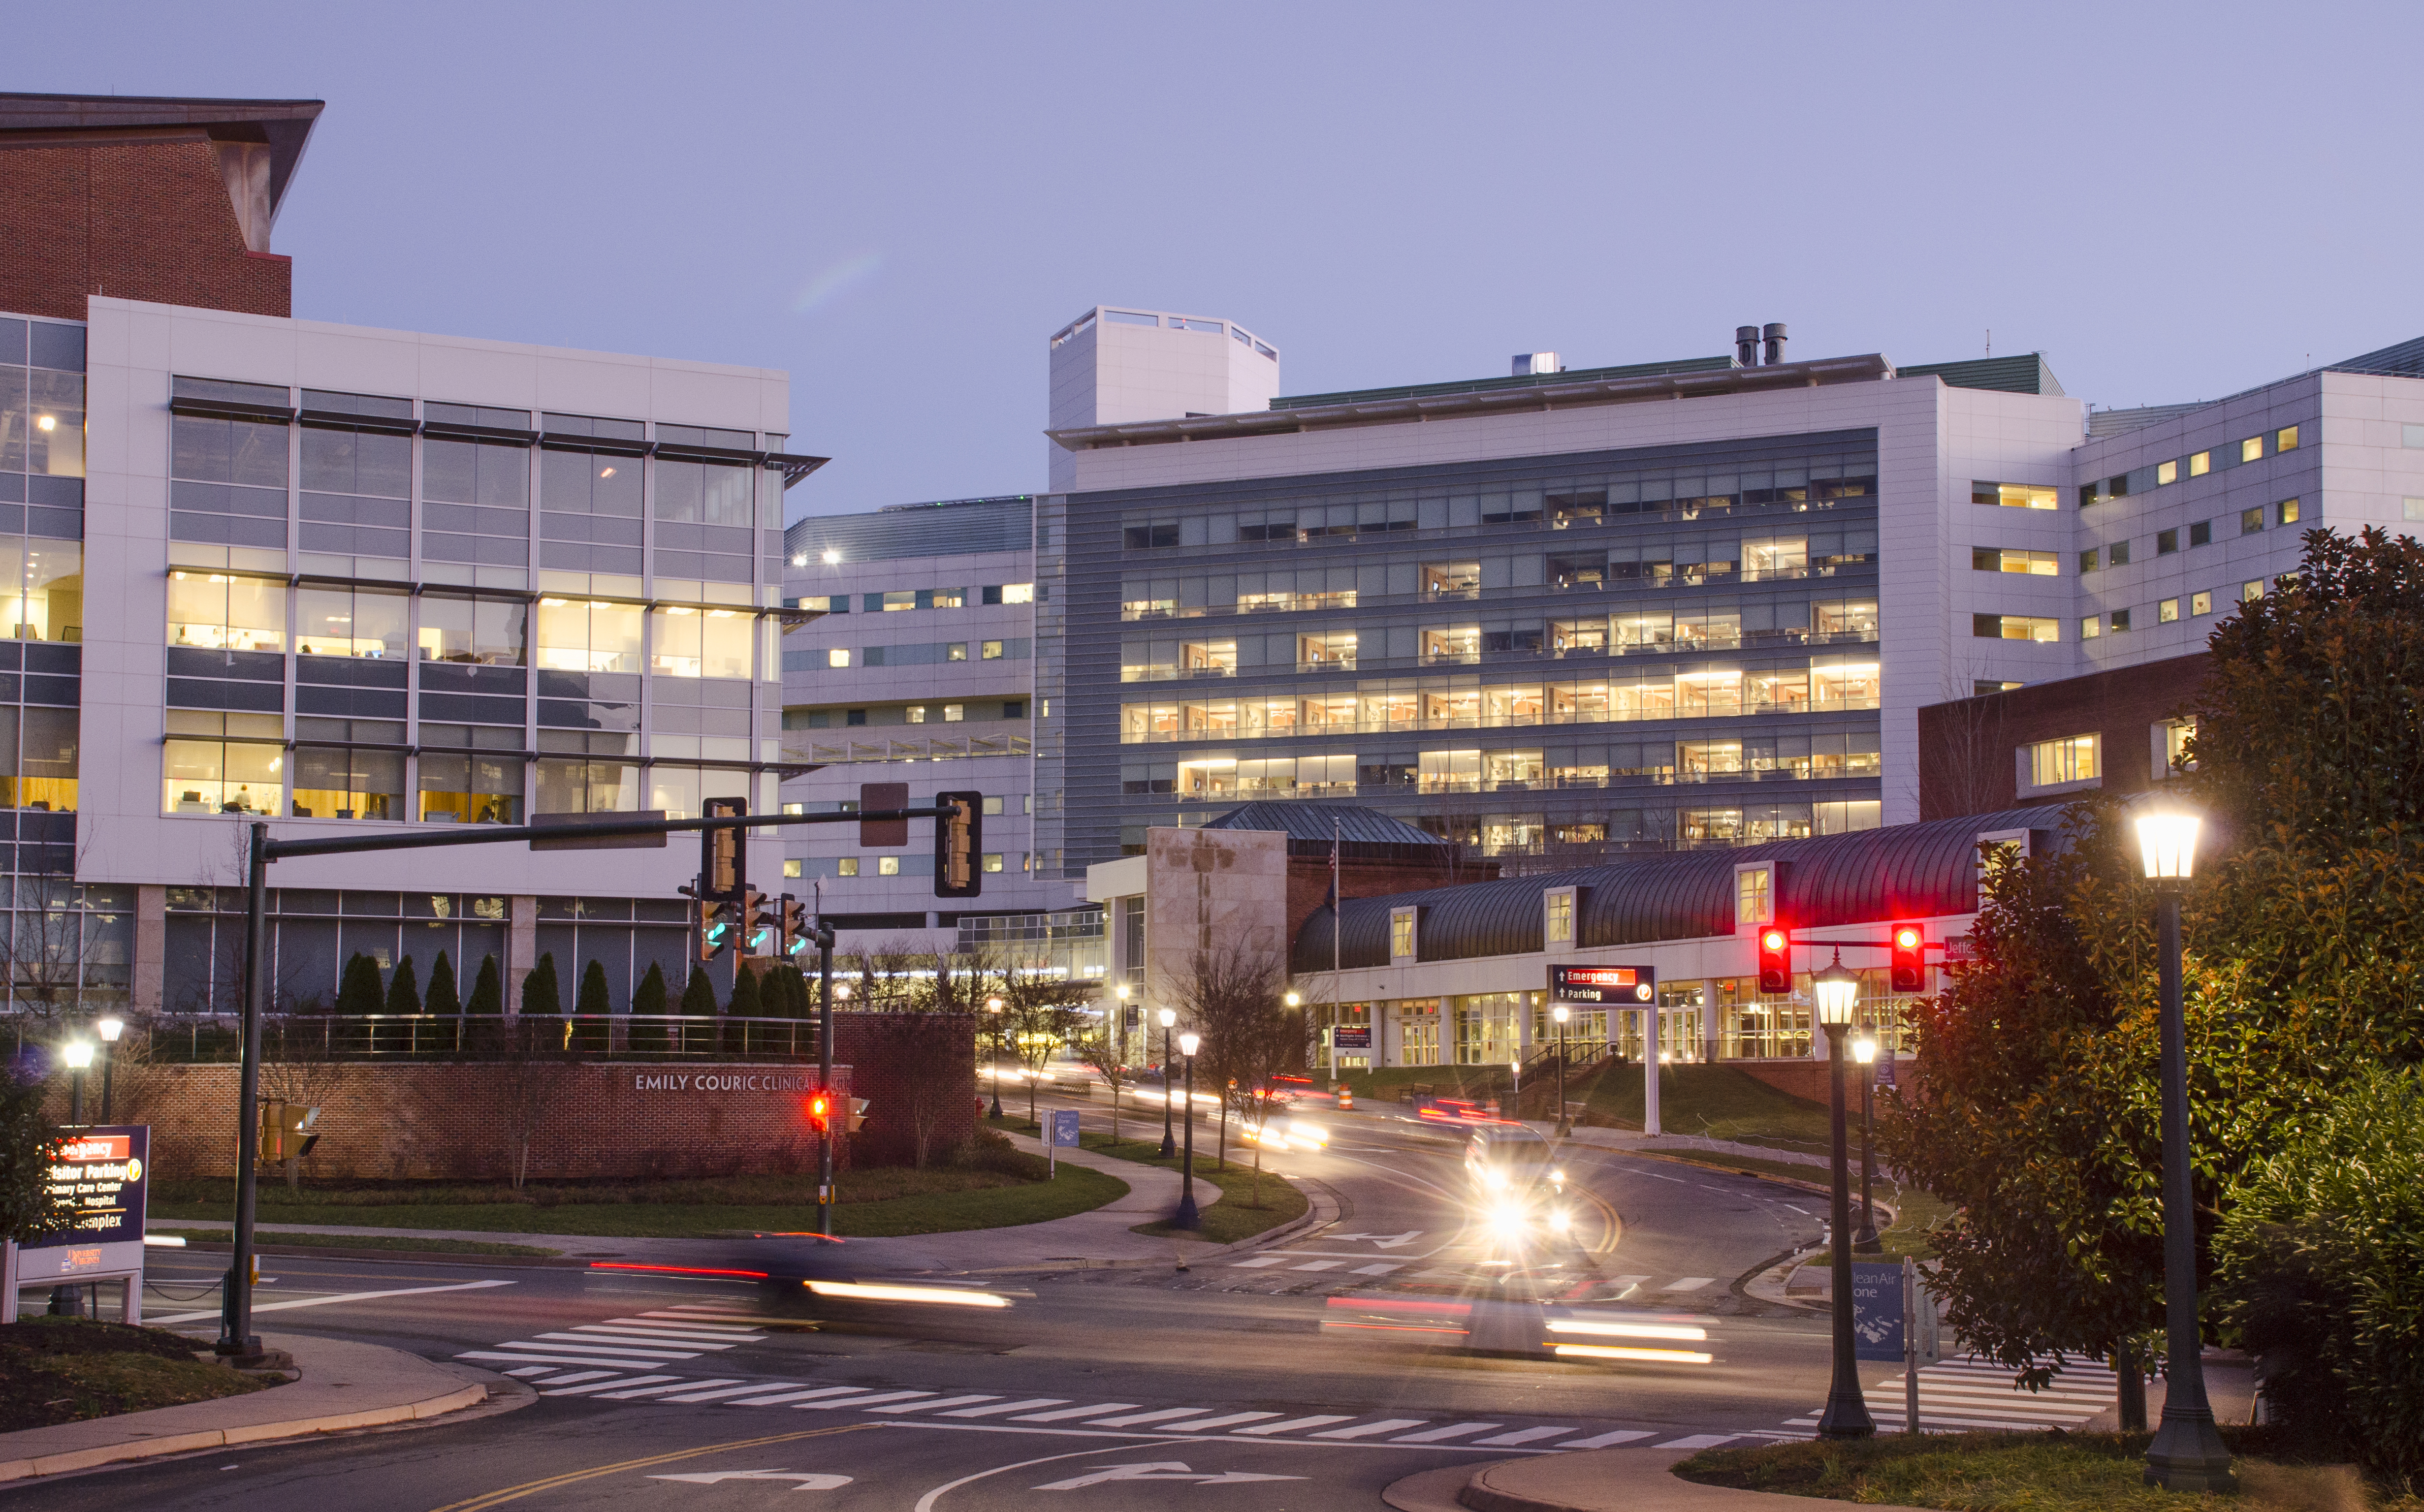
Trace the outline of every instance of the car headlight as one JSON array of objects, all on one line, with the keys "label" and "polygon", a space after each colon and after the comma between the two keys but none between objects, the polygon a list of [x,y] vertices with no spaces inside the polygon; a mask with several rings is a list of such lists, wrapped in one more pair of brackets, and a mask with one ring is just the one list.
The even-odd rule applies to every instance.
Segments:
[{"label": "car headlight", "polygon": [[1559,1233],[1566,1233],[1571,1228],[1571,1216],[1566,1209],[1559,1207],[1552,1210],[1550,1217],[1550,1225],[1553,1230]]},{"label": "car headlight", "polygon": [[1550,1178],[1553,1183],[1561,1186],[1565,1183],[1566,1177],[1564,1172],[1560,1168],[1550,1171]]}]

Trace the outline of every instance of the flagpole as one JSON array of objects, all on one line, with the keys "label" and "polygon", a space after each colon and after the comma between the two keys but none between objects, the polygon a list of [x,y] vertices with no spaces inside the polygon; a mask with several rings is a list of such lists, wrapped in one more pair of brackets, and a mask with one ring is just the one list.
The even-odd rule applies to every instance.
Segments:
[{"label": "flagpole", "polygon": [[1341,981],[1340,968],[1343,928],[1343,904],[1340,886],[1340,844],[1342,820],[1334,814],[1332,863],[1332,889],[1333,963],[1332,988],[1332,1003],[1329,1073],[1332,1082],[1336,1082],[1339,1069],[1336,1035]]}]

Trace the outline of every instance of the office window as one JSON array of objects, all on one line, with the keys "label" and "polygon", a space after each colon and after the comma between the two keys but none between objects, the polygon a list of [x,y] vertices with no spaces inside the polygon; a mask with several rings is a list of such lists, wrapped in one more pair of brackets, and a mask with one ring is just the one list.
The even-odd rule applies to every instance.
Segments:
[{"label": "office window", "polygon": [[2300,443],[2300,428],[2295,425],[2281,428],[2274,433],[2274,449],[2277,454],[2296,450]]},{"label": "office window", "polygon": [[993,794],[982,796],[981,806],[981,813],[987,816],[1000,815],[1006,812],[1004,795]]},{"label": "office window", "polygon": [[1002,659],[1004,652],[1004,643],[998,640],[982,642],[981,647],[981,660],[996,660]]},{"label": "office window", "polygon": [[985,873],[1001,873],[1004,869],[1004,859],[1002,853],[982,853],[981,868]]},{"label": "office window", "polygon": [[421,597],[418,639],[421,660],[484,665],[520,666],[525,661],[528,606],[518,599],[462,597],[431,593]]},{"label": "office window", "polygon": [[919,607],[929,609],[956,609],[965,607],[967,590],[962,587],[951,587],[919,591]]},{"label": "office window", "polygon": [[2211,470],[2211,453],[2208,451],[2192,454],[2188,459],[2188,472],[2191,477],[2204,476]]},{"label": "office window", "polygon": [[520,824],[525,763],[518,757],[430,753],[421,756],[418,774],[419,816],[423,822]]},{"label": "office window", "polygon": [[404,817],[404,753],[339,747],[297,746],[295,751],[292,815],[296,818],[380,820],[401,820]]},{"label": "office window", "polygon": [[2298,498],[2281,501],[2275,505],[2275,523],[2283,527],[2298,523],[2301,517],[2301,501]]},{"label": "office window", "polygon": [[804,866],[802,860],[795,858],[786,858],[782,864],[782,875],[786,881],[804,877]]},{"label": "office window", "polygon": [[535,640],[538,667],[546,669],[618,673],[640,673],[644,609],[635,605],[542,597],[539,601]]},{"label": "office window", "polygon": [[2091,734],[2035,742],[2020,748],[2022,787],[2033,790],[2095,780],[2100,778],[2100,737]]},{"label": "office window", "polygon": [[860,859],[856,857],[841,857],[837,860],[837,875],[842,877],[857,877],[860,873]]},{"label": "office window", "polygon": [[2424,520],[2424,498],[2408,497],[2402,500],[2402,517],[2409,521]]},{"label": "office window", "polygon": [[[282,717],[275,714],[226,714],[168,710],[168,737],[164,745],[163,814],[209,814],[234,813],[273,818],[281,808],[284,759]],[[66,804],[48,806],[74,807],[72,792]]]},{"label": "office window", "polygon": [[1418,590],[1426,598],[1476,597],[1479,590],[1479,565],[1477,561],[1425,563],[1420,565],[1418,576]]},{"label": "office window", "polygon": [[2101,621],[2099,616],[2092,615],[2082,618],[2081,624],[2081,637],[2082,641],[2098,638],[2101,633]]},{"label": "office window", "polygon": [[1000,602],[1007,605],[1027,604],[1034,600],[1034,585],[1029,583],[1002,584]]},{"label": "office window", "polygon": [[2047,510],[2054,510],[2059,506],[2058,489],[2049,486],[1980,482],[1972,482],[1972,500],[1976,504]]},{"label": "office window", "polygon": [[2261,506],[2242,510],[2240,517],[2242,535],[2261,532],[2265,527],[2265,512]]},{"label": "office window", "polygon": [[852,651],[845,647],[830,647],[827,652],[827,664],[829,668],[849,668],[852,663]]},{"label": "office window", "polygon": [[2159,556],[2172,554],[2177,551],[2179,545],[2179,532],[2176,528],[2157,533],[2156,543]]},{"label": "office window", "polygon": [[2106,549],[2106,559],[2109,565],[2115,566],[2127,565],[2130,560],[2130,543],[2126,540],[2110,543]]},{"label": "office window", "polygon": [[2424,448],[2424,425],[2413,424],[2406,424],[2401,426],[2402,445],[2407,448]]},{"label": "office window", "polygon": [[2177,597],[2161,600],[2157,604],[2159,623],[2173,623],[2179,619],[2180,601]]},{"label": "office window", "polygon": [[168,645],[220,650],[282,652],[285,646],[286,590],[282,582],[173,569],[169,574],[167,639]]},{"label": "office window", "polygon": [[295,590],[296,617],[295,646],[304,655],[380,659],[407,657],[408,597],[403,593],[363,589],[305,587]]},{"label": "office window", "polygon": [[632,812],[639,808],[638,765],[611,759],[543,758],[537,762],[537,812],[547,813]]},{"label": "office window", "polygon": [[1984,614],[1973,614],[1973,637],[2052,643],[2059,640],[2058,622],[2049,617]]},{"label": "office window", "polygon": [[942,706],[943,723],[959,723],[964,721],[965,716],[965,706],[962,704],[947,704]]},{"label": "office window", "polygon": [[2176,460],[2158,463],[2156,472],[2156,482],[2158,485],[2170,485],[2177,480],[2179,465]]},{"label": "office window", "polygon": [[2159,722],[2152,728],[2155,749],[2157,780],[2161,780],[2174,772],[2194,771],[2196,763],[2187,756],[2189,742],[2196,733],[2196,723],[2193,718]]},{"label": "office window", "polygon": [[1972,570],[2049,576],[2058,576],[2058,560],[2054,552],[1978,547],[1972,547]]},{"label": "office window", "polygon": [[1762,925],[1772,921],[1771,870],[1764,866],[1744,867],[1737,870],[1736,921],[1738,926]]},{"label": "office window", "polygon": [[878,876],[896,876],[901,874],[901,857],[894,855],[886,855],[878,857]]},{"label": "office window", "polygon": [[2211,540],[2211,521],[2199,521],[2189,526],[2189,545],[2193,548],[2209,545]]},{"label": "office window", "polygon": [[2110,629],[2116,633],[2129,631],[2131,628],[2131,611],[2127,609],[2112,611],[2110,616]]},{"label": "office window", "polygon": [[911,724],[921,724],[926,722],[926,708],[922,706],[907,706],[904,710],[905,721]]},{"label": "office window", "polygon": [[2082,575],[2098,569],[2100,550],[2096,549],[2086,549],[2080,551],[2080,570]]},{"label": "office window", "polygon": [[1391,954],[1393,963],[1413,960],[1417,953],[1417,911],[1412,908],[1392,910],[1390,926]]},{"label": "office window", "polygon": [[2240,597],[2242,603],[2255,601],[2264,597],[2264,584],[2261,579],[2244,582],[2241,587]]},{"label": "office window", "polygon": [[952,662],[963,662],[968,660],[967,652],[968,648],[966,643],[951,643],[945,646],[945,661]]},{"label": "office window", "polygon": [[2210,591],[2201,591],[2190,595],[2190,612],[2193,617],[2210,613],[2212,609],[2212,595]]},{"label": "office window", "polygon": [[2243,463],[2260,460],[2264,454],[2264,439],[2260,436],[2247,438],[2239,443],[2240,460]]},{"label": "office window", "polygon": [[1551,890],[1543,895],[1544,943],[1552,946],[1571,944],[1573,939],[1573,912],[1575,894],[1570,889]]},{"label": "office window", "polygon": [[651,668],[660,675],[685,677],[747,678],[750,675],[753,617],[741,611],[671,606],[650,612]]}]

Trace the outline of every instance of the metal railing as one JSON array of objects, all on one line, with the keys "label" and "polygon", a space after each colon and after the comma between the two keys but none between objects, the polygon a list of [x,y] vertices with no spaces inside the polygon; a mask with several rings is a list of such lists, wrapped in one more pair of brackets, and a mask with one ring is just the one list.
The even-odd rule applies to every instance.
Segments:
[{"label": "metal railing", "polygon": [[[692,1059],[814,1061],[818,1054],[816,1020],[630,1014],[517,1016],[285,1014],[265,1016],[262,1025],[264,1061],[500,1060],[542,1058],[648,1061]],[[176,1063],[236,1062],[241,1057],[241,1021],[233,1016],[179,1016],[155,1020],[150,1026],[150,1059]]]}]

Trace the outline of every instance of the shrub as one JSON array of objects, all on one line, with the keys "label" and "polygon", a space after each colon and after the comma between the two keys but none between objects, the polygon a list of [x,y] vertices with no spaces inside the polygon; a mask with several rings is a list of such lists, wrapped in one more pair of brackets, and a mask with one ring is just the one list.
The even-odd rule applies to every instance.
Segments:
[{"label": "shrub", "polygon": [[549,952],[541,955],[535,966],[525,979],[522,994],[521,1011],[524,1016],[561,1016],[564,1012],[552,953]]},{"label": "shrub", "polygon": [[727,1009],[729,1017],[753,1018],[764,1016],[765,1007],[756,972],[744,967],[739,971]]},{"label": "shrub", "polygon": [[429,986],[424,1000],[424,1011],[438,1015],[458,1015],[462,1010],[455,975],[448,952],[440,949],[431,970]]},{"label": "shrub", "polygon": [[2226,1327],[2256,1355],[2268,1410],[2303,1440],[2343,1444],[2375,1475],[2395,1480],[2424,1476],[2424,1354],[2415,1345],[2424,1329],[2424,1079],[2416,1072],[2375,1069],[2352,1080],[2280,1153],[2251,1167],[2216,1233],[2216,1303]]},{"label": "shrub", "polygon": [[501,975],[495,955],[485,955],[475,979],[473,991],[464,1009],[469,1016],[501,1017],[503,1011],[504,1000]]},{"label": "shrub", "polygon": [[385,999],[384,1011],[390,1014],[420,1014],[423,1008],[414,964],[410,957],[407,956],[398,963],[388,988]]},{"label": "shrub", "polygon": [[343,976],[333,1011],[340,1016],[367,1017],[384,1011],[386,993],[375,960],[358,951],[349,958]]},{"label": "shrub", "polygon": [[719,1005],[710,978],[702,966],[694,964],[680,1001],[679,1011],[686,1017],[713,1017]]}]

